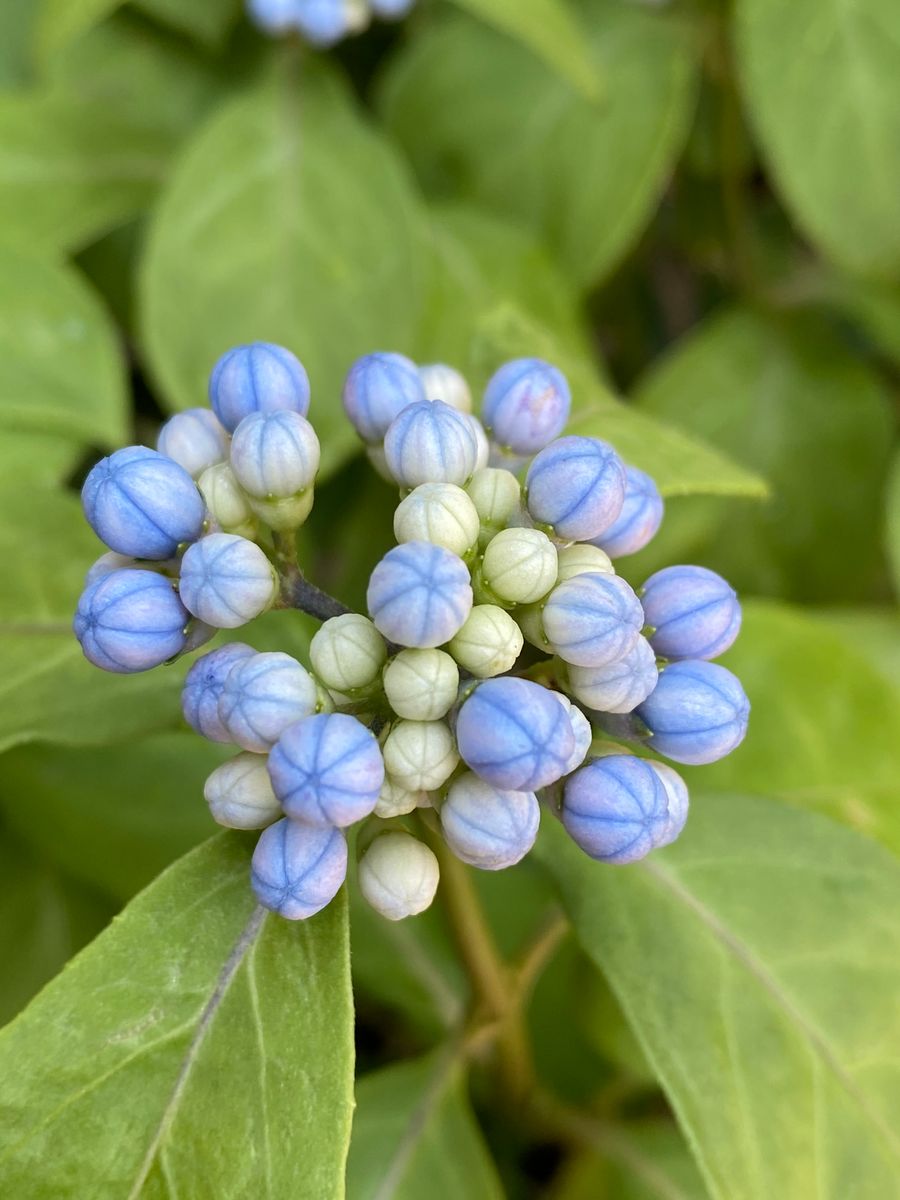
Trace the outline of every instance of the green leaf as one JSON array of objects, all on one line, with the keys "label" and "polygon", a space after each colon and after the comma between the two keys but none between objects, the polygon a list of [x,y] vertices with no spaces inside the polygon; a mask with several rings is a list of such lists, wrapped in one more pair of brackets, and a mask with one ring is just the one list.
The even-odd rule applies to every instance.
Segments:
[{"label": "green leaf", "polygon": [[72,473],[84,453],[83,447],[67,437],[8,431],[4,430],[0,443],[0,478],[6,486],[12,483],[44,486],[61,482]]},{"label": "green leaf", "polygon": [[569,84],[521,46],[482,25],[461,18],[448,21],[412,41],[394,63],[385,81],[380,105],[393,132],[400,139],[430,193],[478,201],[502,215],[520,220],[540,235],[579,287],[594,285],[611,272],[647,223],[687,134],[695,92],[697,59],[690,29],[670,14],[606,0],[588,0],[580,6],[591,52],[604,83],[602,99],[591,102],[573,91]]},{"label": "green leaf", "polygon": [[555,877],[584,948],[607,975],[673,1105],[716,1200],[758,1200],[815,1195],[821,1200],[880,1200],[894,1193],[900,1160],[895,1118],[900,1096],[896,995],[900,984],[900,865],[880,847],[822,818],[766,800],[720,795],[696,797],[687,830],[675,846],[634,867],[616,868],[590,862],[554,821],[545,829],[539,854]]},{"label": "green leaf", "polygon": [[37,14],[37,5],[17,3],[13,0],[0,5],[0,88],[10,88],[20,86],[27,81],[31,73],[31,46],[32,32]]},{"label": "green leaf", "polygon": [[436,1200],[501,1200],[504,1192],[468,1104],[462,1070],[453,1048],[417,1061],[402,1063],[363,1077],[357,1086],[357,1105],[347,1170],[347,1198],[354,1200],[419,1200],[426,1195]]},{"label": "green leaf", "polygon": [[888,484],[886,534],[888,557],[892,572],[895,591],[900,598],[900,453],[893,460]]},{"label": "green leaf", "polygon": [[188,5],[182,0],[132,0],[136,7],[148,15],[180,32],[187,34],[204,45],[214,49],[220,48],[238,17],[241,5],[239,0],[192,0]]},{"label": "green leaf", "polygon": [[557,70],[588,98],[595,98],[603,92],[598,72],[586,47],[586,32],[575,18],[567,0],[453,0],[458,6],[515,38]]},{"label": "green leaf", "polygon": [[583,1153],[566,1165],[550,1200],[684,1200],[707,1200],[708,1193],[684,1141],[673,1123],[665,1121],[630,1123],[626,1127],[615,1127],[597,1146],[597,1153]]},{"label": "green leaf", "polygon": [[855,651],[865,657],[871,667],[896,691],[900,691],[900,611],[895,609],[858,608],[854,609],[818,609],[808,610],[808,615],[823,622],[827,626],[839,632],[846,643],[851,645]]},{"label": "green leaf", "polygon": [[339,407],[342,379],[354,357],[379,347],[411,349],[421,300],[421,223],[417,200],[388,142],[364,125],[330,75],[308,63],[301,88],[285,78],[232,103],[204,128],[184,155],[159,206],[149,237],[141,282],[141,322],[145,349],[166,405],[173,410],[202,402],[211,365],[229,345],[258,338],[282,342],[298,353],[309,369],[313,390],[313,417],[323,448],[323,470],[326,475],[357,446],[355,435]]},{"label": "green leaf", "polygon": [[896,51],[900,36],[900,9],[893,0],[795,0],[787,7],[779,0],[738,0],[736,41],[741,75],[752,120],[777,185],[798,223],[827,256],[852,270],[887,275],[900,268],[900,230],[896,217],[896,198],[900,191],[900,79],[896,67]]},{"label": "green leaf", "polygon": [[249,843],[228,833],[197,849],[167,871],[0,1035],[0,1099],[5,1117],[0,1159],[0,1190],[7,1195],[49,1200],[67,1193],[103,1200],[171,1195],[289,1196],[298,1200],[337,1200],[341,1195],[352,1107],[353,1039],[345,902],[340,898],[308,923],[289,923],[255,908],[249,884]]},{"label": "green leaf", "polygon": [[42,63],[120,7],[124,0],[43,0],[39,7],[39,13],[34,34],[35,52]]}]

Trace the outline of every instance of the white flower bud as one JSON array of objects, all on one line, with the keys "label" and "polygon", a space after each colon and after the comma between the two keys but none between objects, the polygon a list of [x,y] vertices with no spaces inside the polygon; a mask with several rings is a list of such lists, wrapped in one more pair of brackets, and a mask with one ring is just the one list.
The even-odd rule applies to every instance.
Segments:
[{"label": "white flower bud", "polygon": [[429,364],[417,368],[427,400],[441,400],[462,413],[472,413],[472,396],[467,382],[460,372],[446,364]]},{"label": "white flower bud", "polygon": [[243,752],[221,765],[208,777],[204,786],[204,795],[215,821],[226,828],[251,830],[264,828],[282,816],[281,807],[273,791],[267,768],[268,755]]},{"label": "white flower bud", "polygon": [[358,866],[358,879],[362,895],[374,909],[389,920],[397,921],[422,912],[430,906],[435,896],[439,880],[439,863],[433,852],[421,842],[405,832],[391,831],[378,836],[367,849]]},{"label": "white flower bud", "polygon": [[559,692],[553,692],[553,694],[565,709],[573,732],[574,742],[573,752],[567,764],[565,773],[569,774],[582,764],[590,751],[593,740],[593,731],[590,722],[583,712],[566,696]]},{"label": "white flower bud", "polygon": [[456,700],[459,686],[459,672],[455,660],[444,651],[437,649],[413,649],[401,650],[385,667],[383,679],[385,692],[391,708],[398,716],[412,720],[433,721],[444,717]]},{"label": "white flower bud", "polygon": [[412,791],[402,786],[386,774],[374,811],[375,815],[383,819],[388,819],[409,814],[419,807],[427,807],[427,797],[424,791]]},{"label": "white flower bud", "polygon": [[314,673],[326,687],[342,694],[348,694],[371,685],[378,679],[387,656],[384,639],[369,619],[355,612],[328,619],[315,634],[310,644],[310,660]]},{"label": "white flower bud", "polygon": [[393,486],[396,486],[394,479],[388,467],[382,443],[366,445],[366,454],[372,466],[379,476]]},{"label": "white flower bud", "polygon": [[474,505],[464,490],[455,485],[446,483],[426,483],[415,488],[398,506],[394,515],[394,533],[398,542],[425,541],[444,547],[461,557],[477,544],[480,528],[480,521]]},{"label": "white flower bud", "polygon": [[558,571],[557,582],[560,583],[581,574],[590,573],[615,574],[615,569],[609,557],[603,550],[588,543],[574,543],[558,550]]},{"label": "white flower bud", "polygon": [[519,481],[512,472],[499,468],[484,467],[475,472],[466,489],[474,504],[480,520],[482,524],[500,529],[506,527],[511,517],[521,505],[521,487]]},{"label": "white flower bud", "polygon": [[476,451],[475,470],[487,469],[491,456],[491,445],[487,434],[481,421],[469,413],[469,420],[476,440]]},{"label": "white flower bud", "polygon": [[442,721],[422,721],[404,720],[394,725],[382,747],[385,769],[397,784],[411,791],[430,791],[442,787],[460,761],[449,725]]},{"label": "white flower bud", "polygon": [[199,478],[198,485],[212,519],[221,531],[253,539],[259,524],[247,497],[241,488],[229,463],[223,462],[207,468]]},{"label": "white flower bud", "polygon": [[536,529],[512,528],[501,531],[489,543],[485,550],[482,567],[482,581],[488,591],[501,600],[511,604],[530,604],[544,597],[556,583],[558,565],[557,550],[546,534]]},{"label": "white flower bud", "polygon": [[513,667],[523,647],[523,634],[516,622],[505,610],[495,605],[475,605],[463,626],[451,641],[448,648],[460,666],[478,678],[486,678],[502,674]]}]

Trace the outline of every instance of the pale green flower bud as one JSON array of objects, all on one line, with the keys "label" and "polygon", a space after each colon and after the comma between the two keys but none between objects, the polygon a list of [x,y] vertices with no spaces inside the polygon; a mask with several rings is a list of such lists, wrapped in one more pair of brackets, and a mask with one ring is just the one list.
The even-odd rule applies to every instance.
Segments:
[{"label": "pale green flower bud", "polygon": [[462,488],[448,483],[426,483],[415,488],[398,506],[394,515],[394,533],[398,542],[423,541],[442,546],[461,557],[477,544],[480,528],[479,516],[472,501]]},{"label": "pale green flower bud", "polygon": [[462,668],[478,678],[486,678],[502,674],[513,667],[523,647],[523,634],[516,621],[503,609],[493,604],[475,605],[463,626],[449,644],[449,650]]},{"label": "pale green flower bud", "polygon": [[199,478],[198,485],[212,519],[221,531],[253,540],[258,527],[258,522],[247,497],[240,486],[229,463],[223,462],[207,468]]},{"label": "pale green flower bud", "polygon": [[500,529],[505,527],[514,513],[519,509],[521,501],[521,485],[513,473],[503,469],[486,467],[476,471],[466,489],[474,504],[480,520],[483,525]]},{"label": "pale green flower bud", "polygon": [[235,829],[261,829],[271,824],[282,816],[281,807],[273,791],[267,768],[268,755],[243,752],[221,765],[208,777],[204,786],[204,795],[214,820],[222,826]]},{"label": "pale green flower bud", "polygon": [[387,657],[384,639],[370,620],[360,614],[349,613],[326,620],[310,643],[310,660],[315,675],[327,688],[342,694],[349,694],[372,685],[379,677]]},{"label": "pale green flower bud", "polygon": [[310,487],[304,491],[287,499],[267,500],[247,497],[254,512],[261,522],[273,530],[282,531],[289,531],[299,528],[308,518],[314,503],[314,489]]},{"label": "pale green flower bud", "polygon": [[558,550],[558,571],[557,582],[561,583],[578,575],[588,573],[615,574],[615,569],[608,555],[602,550],[588,543],[574,543]]},{"label": "pale green flower bud", "polygon": [[472,396],[467,382],[460,372],[446,364],[430,364],[418,367],[418,373],[428,400],[441,400],[460,412],[472,413]]},{"label": "pale green flower bud", "polygon": [[398,716],[416,721],[433,721],[444,717],[456,700],[459,686],[459,672],[455,660],[444,651],[437,649],[411,649],[401,650],[385,667],[383,679],[385,692],[390,706]]},{"label": "pale green flower bud", "polygon": [[358,880],[362,895],[374,909],[389,920],[396,921],[421,913],[430,906],[435,896],[439,880],[439,865],[436,857],[429,847],[405,832],[389,831],[378,836],[367,849],[358,866]]},{"label": "pale green flower bud", "polygon": [[397,784],[411,791],[430,791],[441,787],[450,776],[458,763],[459,757],[449,725],[442,721],[421,721],[405,720],[394,725],[384,743],[382,750],[386,771]]},{"label": "pale green flower bud", "polygon": [[548,654],[554,653],[544,631],[542,618],[543,604],[537,603],[530,605],[518,607],[515,611],[515,619],[526,641],[531,645]]},{"label": "pale green flower bud", "polygon": [[402,786],[386,774],[374,811],[375,815],[383,819],[388,819],[409,814],[419,807],[427,807],[427,797],[424,791],[412,791]]},{"label": "pale green flower bud", "polygon": [[482,564],[481,581],[488,593],[509,604],[530,604],[544,597],[556,583],[558,566],[557,550],[546,534],[534,529],[512,528],[499,532],[486,547]]}]

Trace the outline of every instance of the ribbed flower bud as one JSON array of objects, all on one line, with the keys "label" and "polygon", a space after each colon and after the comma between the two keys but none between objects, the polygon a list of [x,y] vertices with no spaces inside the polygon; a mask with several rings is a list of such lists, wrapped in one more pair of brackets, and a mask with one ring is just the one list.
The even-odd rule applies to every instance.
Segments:
[{"label": "ribbed flower bud", "polygon": [[455,660],[444,651],[437,649],[413,649],[401,650],[386,666],[383,677],[385,693],[390,706],[399,717],[420,721],[438,720],[444,717],[456,700],[459,686],[459,672]]},{"label": "ribbed flower bud", "polygon": [[558,563],[556,548],[547,536],[539,530],[523,528],[511,528],[500,532],[489,542],[485,550],[481,570],[481,581],[488,594],[507,604],[527,604],[535,602],[547,594],[556,582]]},{"label": "ribbed flower bud", "polygon": [[439,880],[439,863],[433,852],[420,841],[405,832],[389,831],[378,836],[369,846],[359,862],[358,879],[361,893],[371,907],[389,920],[398,921],[425,911],[433,903]]},{"label": "ribbed flower bud", "polygon": [[326,620],[314,636],[310,645],[310,662],[317,677],[325,687],[345,695],[371,686],[379,678],[387,656],[384,639],[370,620],[361,614],[348,613]]},{"label": "ribbed flower bud", "polygon": [[503,609],[493,604],[475,605],[463,626],[450,642],[448,648],[461,667],[477,678],[487,678],[505,673],[513,667],[523,647],[522,631],[510,615]]}]

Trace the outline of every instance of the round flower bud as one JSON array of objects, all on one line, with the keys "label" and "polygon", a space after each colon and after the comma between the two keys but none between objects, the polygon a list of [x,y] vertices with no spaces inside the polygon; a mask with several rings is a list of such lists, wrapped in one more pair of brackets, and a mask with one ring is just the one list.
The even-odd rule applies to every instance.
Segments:
[{"label": "round flower bud", "polygon": [[436,856],[426,845],[405,832],[391,831],[377,836],[361,858],[358,868],[358,879],[361,893],[371,907],[389,920],[398,921],[425,911],[433,903],[439,880],[439,865]]},{"label": "round flower bud", "polygon": [[553,653],[543,627],[543,604],[536,603],[530,605],[520,606],[515,609],[515,619],[523,634],[524,640],[541,651],[549,654]]},{"label": "round flower bud", "polygon": [[520,455],[530,455],[546,446],[561,433],[567,422],[571,406],[571,398],[567,381],[560,371],[541,360],[525,358],[511,361],[498,370],[487,385],[482,408],[482,419],[494,441]]},{"label": "round flower bud", "polygon": [[279,652],[268,652],[254,655],[236,663],[226,678],[219,702],[219,717],[231,740],[246,750],[264,753],[272,747],[288,725],[311,715],[317,707],[317,691],[315,682],[306,670],[292,656]]},{"label": "round flower bud", "polygon": [[526,476],[526,502],[529,513],[537,524],[551,527],[559,538],[570,540],[593,539],[605,532],[618,518],[623,508],[626,482],[625,468],[613,448],[599,439],[572,435],[558,439],[535,456]]},{"label": "round flower bud", "polygon": [[558,566],[557,583],[561,583],[578,575],[592,573],[596,573],[614,575],[615,570],[607,554],[602,550],[588,543],[576,543],[558,549]]},{"label": "round flower bud", "polygon": [[383,819],[389,819],[409,814],[418,808],[427,806],[427,794],[423,791],[411,791],[403,786],[386,774],[374,811],[375,815]]},{"label": "round flower bud", "polygon": [[644,472],[629,465],[626,469],[626,482],[625,499],[621,513],[611,526],[596,539],[596,544],[612,557],[617,558],[634,554],[648,545],[658,531],[664,515],[664,503],[654,480]]},{"label": "round flower bud", "polygon": [[486,604],[475,606],[461,629],[449,643],[450,652],[462,668],[477,678],[486,678],[499,675],[511,669],[521,653],[524,641],[521,629],[505,610],[495,605]]},{"label": "round flower bud", "polygon": [[704,661],[689,661],[672,663],[661,671],[656,688],[636,710],[636,714],[651,732],[650,748],[674,761],[694,765],[711,763],[728,755],[743,741],[748,725],[750,704],[738,679],[724,667]]},{"label": "round flower bud", "polygon": [[477,544],[480,530],[480,521],[474,505],[466,492],[454,484],[444,483],[427,483],[417,486],[398,506],[394,515],[394,534],[399,543],[422,541],[442,546],[461,557]]},{"label": "round flower bud", "polygon": [[654,574],[643,586],[641,598],[647,622],[653,629],[651,641],[657,654],[669,660],[694,659],[713,659],[725,652],[735,641],[741,626],[741,607],[734,589],[717,573],[699,566],[680,565],[668,567]]},{"label": "round flower bud", "polygon": [[618,660],[600,667],[569,666],[569,687],[575,697],[593,711],[607,713],[630,713],[650,695],[659,680],[655,653],[646,638],[639,636],[630,650]]},{"label": "round flower bud", "polygon": [[577,666],[604,666],[624,656],[636,642],[645,621],[641,604],[630,585],[617,576],[588,573],[576,576],[557,586],[544,605],[543,624],[549,642],[564,661]]},{"label": "round flower bud", "polygon": [[384,639],[370,620],[361,614],[349,613],[326,620],[312,639],[310,646],[310,661],[314,672],[324,686],[342,694],[348,694],[370,686],[378,679],[387,656]]},{"label": "round flower bud", "polygon": [[419,367],[419,375],[425,394],[425,398],[430,401],[440,400],[460,412],[471,413],[472,407],[472,398],[468,383],[460,372],[446,364],[431,364]]},{"label": "round flower bud", "polygon": [[667,797],[667,821],[657,837],[656,846],[658,848],[671,844],[679,837],[687,821],[689,809],[689,794],[687,786],[679,774],[668,765],[651,761],[649,764],[662,781]]},{"label": "round flower bud", "polygon": [[342,398],[344,409],[351,423],[365,442],[372,444],[381,442],[395,417],[407,406],[425,400],[426,396],[416,365],[404,355],[393,353],[374,353],[362,357],[353,364],[345,381]]},{"label": "round flower bud", "polygon": [[204,795],[214,820],[226,828],[247,830],[264,828],[282,816],[281,807],[273,791],[268,772],[266,756],[243,752],[215,769],[204,784]]},{"label": "round flower bud", "polygon": [[208,468],[228,458],[228,435],[212,411],[205,408],[192,408],[176,414],[163,424],[158,434],[157,451],[176,462],[196,480]]},{"label": "round flower bud", "polygon": [[95,465],[89,474],[82,489],[82,503],[87,520],[99,538],[115,551],[138,558],[159,560],[173,558],[180,544],[196,540],[201,534],[206,513],[203,500],[194,482],[182,466],[158,452],[142,446],[132,446],[117,451]]},{"label": "round flower bud", "polygon": [[417,721],[434,721],[445,716],[457,699],[459,684],[459,672],[455,660],[444,651],[436,649],[405,649],[395,655],[384,670],[383,681],[386,697],[392,709],[399,717]]},{"label": "round flower bud", "polygon": [[505,528],[521,505],[521,484],[512,472],[499,468],[484,467],[475,472],[466,489],[473,502],[482,525],[498,529]]},{"label": "round flower bud", "polygon": [[372,11],[378,16],[384,19],[398,19],[407,14],[411,9],[416,0],[370,0]]},{"label": "round flower bud", "polygon": [[232,739],[222,722],[219,713],[219,701],[228,675],[237,662],[254,656],[256,652],[250,645],[234,641],[204,655],[195,661],[187,674],[181,696],[182,709],[185,719],[194,730],[211,741],[228,744]]},{"label": "round flower bud", "polygon": [[252,413],[270,413],[287,410],[305,416],[310,406],[310,388],[307,373],[297,358],[285,348],[271,343],[256,342],[231,348],[218,360],[211,373],[209,384],[209,396],[211,407],[226,430],[233,433],[244,419]]},{"label": "round flower bud", "polygon": [[95,666],[114,673],[137,673],[161,665],[184,651],[191,617],[179,599],[171,581],[156,572],[136,569],[120,569],[97,579],[86,588],[79,600],[72,627],[85,656]]},{"label": "round flower bud", "polygon": [[406,647],[433,648],[449,641],[464,623],[474,602],[469,572],[462,560],[445,548],[416,540],[395,547],[384,556],[371,575],[367,591],[368,611],[377,628],[390,641]]},{"label": "round flower bud", "polygon": [[512,528],[500,531],[488,544],[484,552],[481,577],[490,594],[509,604],[527,604],[535,602],[547,594],[556,582],[558,563],[556,548],[547,536],[538,529]]},{"label": "round flower bud", "polygon": [[562,818],[564,827],[579,847],[593,859],[614,864],[631,863],[643,858],[654,848],[668,820],[667,794],[660,778],[647,761],[628,755],[613,755],[593,760],[570,776],[565,785]]},{"label": "round flower bud", "polygon": [[439,812],[443,834],[449,848],[460,860],[480,869],[499,870],[511,867],[522,859],[535,844],[540,821],[540,807],[534,792],[497,789],[470,772],[453,782]]},{"label": "round flower bud", "polygon": [[264,32],[276,36],[283,35],[294,28],[296,22],[297,0],[248,0],[248,11],[250,18],[256,26]]},{"label": "round flower bud", "polygon": [[439,401],[422,401],[408,406],[401,411],[388,428],[384,441],[385,459],[393,477],[402,487],[413,488],[423,483],[438,482],[465,484],[475,470],[478,452],[475,434],[469,417]]},{"label": "round flower bud", "polygon": [[398,721],[391,729],[383,745],[385,767],[392,780],[410,792],[432,791],[442,786],[457,766],[459,758],[449,726],[443,721],[406,721]]},{"label": "round flower bud", "polygon": [[84,582],[85,588],[97,580],[115,571],[128,568],[155,571],[163,575],[177,574],[177,564],[170,561],[139,560],[130,556],[118,554],[114,551],[108,551],[99,557],[91,566],[86,574]]},{"label": "round flower bud", "polygon": [[369,729],[353,716],[339,713],[313,715],[288,726],[282,733],[269,755],[268,768],[274,790],[287,816],[314,825],[348,826],[373,813],[384,779],[384,764],[377,740]]},{"label": "round flower bud", "polygon": [[260,547],[245,538],[223,533],[215,533],[203,538],[188,548],[182,559],[179,592],[182,601],[189,611],[213,628],[230,629],[245,624],[268,609],[279,595],[279,580],[274,568]]},{"label": "round flower bud", "polygon": [[457,743],[460,755],[467,765],[483,779],[497,788],[530,791],[547,786],[563,776],[574,749],[574,736],[566,712],[550,691],[528,680],[507,676],[488,680],[477,686],[460,708],[456,728]]},{"label": "round flower bud", "polygon": [[348,855],[346,841],[341,831],[333,827],[318,827],[284,818],[262,831],[251,861],[251,883],[255,894],[262,905],[288,919],[305,919],[320,911],[335,897],[346,877]]},{"label": "round flower bud", "polygon": [[245,494],[239,484],[229,463],[223,462],[206,469],[199,478],[198,485],[211,518],[222,532],[253,538],[257,528],[257,520]]},{"label": "round flower bud", "polygon": [[480,420],[468,413],[469,424],[474,436],[476,447],[474,470],[486,469],[490,463],[491,453],[491,446],[486,432]]},{"label": "round flower bud", "polygon": [[552,693],[563,706],[572,729],[574,741],[574,747],[563,774],[569,774],[583,763],[591,747],[593,740],[593,731],[589,720],[577,705],[573,704],[568,697],[558,692]]},{"label": "round flower bud", "polygon": [[320,459],[319,441],[310,423],[299,413],[291,412],[254,413],[244,419],[234,433],[231,450],[231,466],[240,485],[251,497],[270,500],[287,499],[312,488]]},{"label": "round flower bud", "polygon": [[346,36],[350,31],[350,11],[346,0],[301,0],[300,4],[295,6],[295,25],[300,32],[312,45],[322,48],[330,47]]}]

